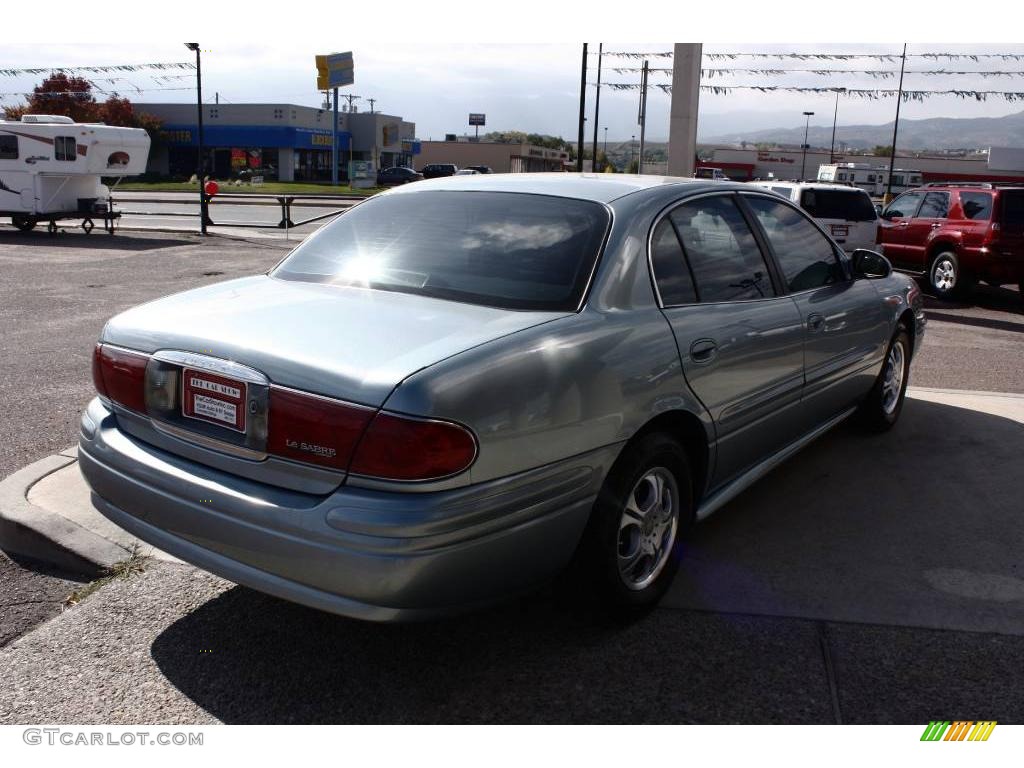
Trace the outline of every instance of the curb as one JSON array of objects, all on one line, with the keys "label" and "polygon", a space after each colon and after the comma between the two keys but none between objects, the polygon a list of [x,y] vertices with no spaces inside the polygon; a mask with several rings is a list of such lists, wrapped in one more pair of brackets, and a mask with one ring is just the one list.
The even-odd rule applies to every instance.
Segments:
[{"label": "curb", "polygon": [[28,502],[27,494],[36,483],[55,472],[77,462],[77,448],[72,447],[26,466],[0,482],[0,548],[7,553],[54,565],[70,572],[88,575],[95,574],[126,558],[126,550],[64,517],[47,511]]}]

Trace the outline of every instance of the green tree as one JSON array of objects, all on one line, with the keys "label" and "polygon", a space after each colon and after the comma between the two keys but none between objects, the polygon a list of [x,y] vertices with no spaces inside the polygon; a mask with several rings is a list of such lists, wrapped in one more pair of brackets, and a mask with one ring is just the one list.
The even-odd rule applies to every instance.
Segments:
[{"label": "green tree", "polygon": [[887,157],[891,155],[893,150],[892,145],[876,145],[872,150],[871,155],[878,157]]}]

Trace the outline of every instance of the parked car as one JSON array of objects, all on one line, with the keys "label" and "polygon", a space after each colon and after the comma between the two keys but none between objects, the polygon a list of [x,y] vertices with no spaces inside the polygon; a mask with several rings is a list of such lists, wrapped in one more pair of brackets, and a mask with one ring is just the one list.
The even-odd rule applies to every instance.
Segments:
[{"label": "parked car", "polygon": [[455,164],[428,164],[423,167],[421,172],[426,179],[454,176],[459,169]]},{"label": "parked car", "polygon": [[476,171],[481,174],[490,174],[494,171],[488,166],[484,165],[474,165],[472,166],[467,166],[468,169]]},{"label": "parked car", "polygon": [[930,183],[921,188],[902,193],[884,209],[879,234],[879,242],[885,254],[896,267],[922,275],[936,296],[943,299],[955,298],[966,294],[979,279],[991,285],[1018,284],[1024,300],[1024,186],[1005,187],[989,184],[950,183]]},{"label": "parked car", "polygon": [[399,187],[357,205],[313,234],[270,272],[186,291],[127,310],[106,323],[93,357],[96,397],[82,415],[79,459],[100,513],[146,542],[232,581],[313,607],[364,619],[393,621],[457,611],[532,587],[564,571],[612,610],[629,615],[658,601],[674,577],[690,526],[717,510],[792,453],[853,414],[873,429],[889,429],[900,417],[911,361],[926,327],[919,290],[909,277],[892,273],[884,256],[865,250],[848,257],[797,205],[744,184],[617,175],[501,174],[475,180],[441,179]]},{"label": "parked car", "polygon": [[405,167],[392,167],[378,171],[377,178],[377,185],[382,187],[385,186],[394,186],[409,183],[415,181],[423,180],[424,176],[411,168]]},{"label": "parked car", "polygon": [[479,173],[477,170],[469,168],[464,168],[457,171],[455,175],[457,176],[464,175],[478,175]]},{"label": "parked car", "polygon": [[859,249],[870,249],[876,246],[878,235],[878,213],[868,193],[859,188],[840,184],[815,182],[755,181],[750,184],[769,189],[799,205],[821,225],[846,252],[851,253]]},{"label": "parked car", "polygon": [[728,178],[722,169],[704,166],[696,169],[694,177],[699,179],[714,180],[728,180]]}]

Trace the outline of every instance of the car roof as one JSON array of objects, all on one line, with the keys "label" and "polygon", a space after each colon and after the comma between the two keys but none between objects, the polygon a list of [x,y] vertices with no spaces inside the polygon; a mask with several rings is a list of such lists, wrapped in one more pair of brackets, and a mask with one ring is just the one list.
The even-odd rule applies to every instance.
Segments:
[{"label": "car roof", "polygon": [[748,182],[750,185],[766,187],[807,188],[820,188],[834,190],[845,190],[867,194],[862,188],[841,183],[818,181],[809,182],[760,180]]},{"label": "car roof", "polygon": [[426,180],[381,194],[409,194],[431,190],[512,192],[558,196],[608,203],[624,196],[645,190],[672,185],[685,186],[695,192],[703,190],[725,191],[749,188],[745,184],[680,177],[596,173],[498,173],[469,175]]}]

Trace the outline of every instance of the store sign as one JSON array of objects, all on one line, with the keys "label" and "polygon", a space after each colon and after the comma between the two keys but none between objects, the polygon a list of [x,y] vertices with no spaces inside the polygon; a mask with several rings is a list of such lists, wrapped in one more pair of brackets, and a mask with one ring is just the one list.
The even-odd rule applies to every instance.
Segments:
[{"label": "store sign", "polygon": [[352,52],[345,52],[327,55],[316,55],[315,59],[317,71],[317,89],[322,91],[354,84],[354,68]]},{"label": "store sign", "polygon": [[167,131],[161,131],[160,134],[164,141],[170,144],[192,144],[192,132],[189,130],[169,130]]},{"label": "store sign", "polygon": [[776,163],[793,164],[795,163],[795,159],[787,157],[773,156],[768,152],[759,152],[757,156],[757,161],[763,163],[767,162]]},{"label": "store sign", "polygon": [[485,113],[469,113],[469,126],[485,126]]}]

